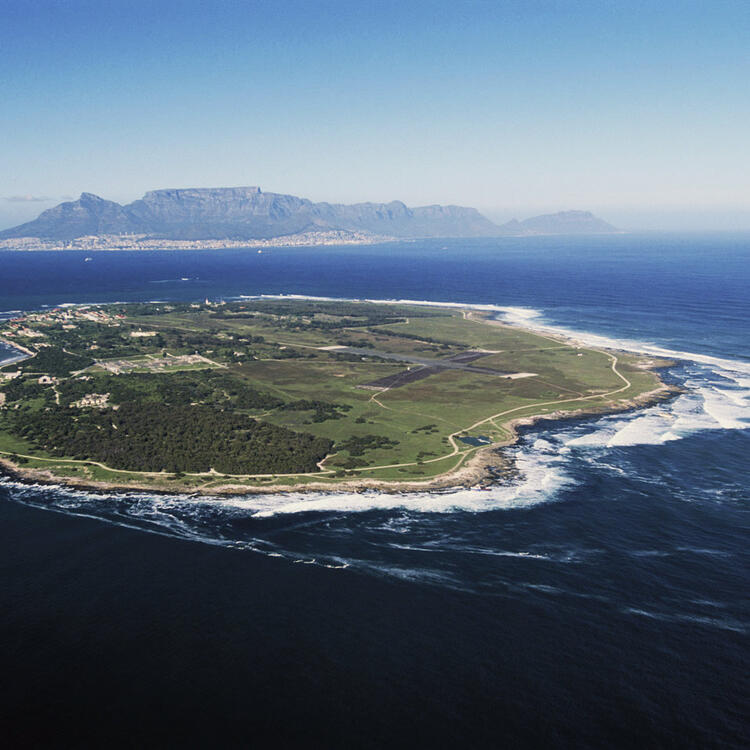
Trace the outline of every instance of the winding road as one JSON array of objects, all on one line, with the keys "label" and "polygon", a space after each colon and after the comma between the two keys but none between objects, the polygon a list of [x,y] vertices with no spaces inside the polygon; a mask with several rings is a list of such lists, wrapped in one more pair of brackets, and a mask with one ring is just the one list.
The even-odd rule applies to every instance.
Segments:
[{"label": "winding road", "polygon": [[[461,448],[456,441],[456,436],[474,429],[491,421],[497,427],[495,420],[520,411],[542,407],[611,397],[628,389],[633,385],[617,368],[618,359],[616,355],[600,350],[593,350],[598,351],[611,359],[611,369],[624,384],[620,388],[604,393],[549,401],[531,405],[524,405],[496,413],[480,420],[465,428],[456,431],[447,436],[453,451],[444,455],[418,462],[407,462],[356,468],[352,471],[366,472],[409,467],[442,461],[459,455],[464,459],[478,448]],[[318,477],[322,474],[333,474],[336,470],[324,468],[324,461],[336,454],[331,454],[318,463],[319,472],[262,474],[220,474],[212,469],[206,472],[185,472],[184,476],[217,479],[242,479]],[[115,469],[95,460],[46,458],[6,451],[0,451],[0,455],[20,457],[37,461],[48,462],[63,466],[71,464],[95,466],[112,473],[165,478],[174,472],[152,472]],[[382,396],[388,389],[372,395],[370,401],[375,401],[381,408],[392,409],[379,402],[375,395]],[[455,470],[458,466],[454,466],[433,478],[442,476]]]}]

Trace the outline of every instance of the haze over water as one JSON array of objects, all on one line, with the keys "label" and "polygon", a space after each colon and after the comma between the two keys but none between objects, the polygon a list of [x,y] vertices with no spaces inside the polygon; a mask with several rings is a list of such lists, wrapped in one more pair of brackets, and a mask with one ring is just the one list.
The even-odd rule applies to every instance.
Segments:
[{"label": "haze over water", "polygon": [[[354,298],[427,300],[497,306],[496,315],[512,322],[576,331],[586,342],[670,354],[680,360],[663,375],[686,391],[667,404],[623,415],[537,425],[508,453],[517,459],[518,478],[490,489],[423,494],[338,493],[222,499],[94,493],[1,481],[0,490],[1,633],[4,644],[4,720],[28,718],[32,738],[112,709],[129,735],[137,739],[145,726],[163,726],[167,738],[246,737],[274,728],[277,743],[322,740],[376,747],[391,742],[491,745],[496,741],[579,745],[744,746],[747,742],[749,603],[750,449],[750,235],[613,237],[411,242],[373,247],[146,253],[56,253],[1,253],[0,311],[87,302],[216,298],[279,293]],[[244,724],[247,706],[253,706],[254,727]],[[334,728],[323,717],[341,717]],[[179,721],[192,711],[190,727]]]}]

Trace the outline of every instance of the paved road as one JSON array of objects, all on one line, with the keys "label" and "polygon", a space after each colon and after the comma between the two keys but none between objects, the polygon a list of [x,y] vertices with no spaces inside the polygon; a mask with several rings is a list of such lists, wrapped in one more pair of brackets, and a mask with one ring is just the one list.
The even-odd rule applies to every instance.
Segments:
[{"label": "paved road", "polygon": [[348,347],[337,347],[334,351],[364,356],[377,357],[405,363],[421,365],[430,368],[463,370],[481,374],[499,376],[507,376],[509,373],[489,368],[473,366],[470,362],[496,352],[487,352],[469,351],[444,359],[436,359],[404,354],[380,351],[375,349]]}]

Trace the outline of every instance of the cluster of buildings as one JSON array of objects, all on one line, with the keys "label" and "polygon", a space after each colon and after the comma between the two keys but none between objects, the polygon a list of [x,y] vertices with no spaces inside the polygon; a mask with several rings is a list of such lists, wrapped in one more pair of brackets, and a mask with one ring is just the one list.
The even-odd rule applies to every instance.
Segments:
[{"label": "cluster of buildings", "polygon": [[105,408],[109,406],[109,393],[101,394],[92,393],[85,396],[79,400],[69,405],[72,407],[87,408]]},{"label": "cluster of buildings", "polygon": [[29,325],[55,325],[60,324],[65,330],[75,328],[77,323],[87,321],[107,325],[118,325],[125,316],[121,314],[113,314],[96,308],[80,307],[64,307],[26,314],[9,319],[5,328],[4,335],[9,338],[44,338],[45,334]]},{"label": "cluster of buildings", "polygon": [[27,250],[128,250],[260,248],[276,247],[373,244],[391,240],[394,238],[376,235],[360,231],[338,230],[326,230],[301,233],[267,239],[224,239],[180,240],[156,238],[135,234],[82,236],[69,241],[49,240],[38,238],[19,238],[0,240],[0,249]]}]

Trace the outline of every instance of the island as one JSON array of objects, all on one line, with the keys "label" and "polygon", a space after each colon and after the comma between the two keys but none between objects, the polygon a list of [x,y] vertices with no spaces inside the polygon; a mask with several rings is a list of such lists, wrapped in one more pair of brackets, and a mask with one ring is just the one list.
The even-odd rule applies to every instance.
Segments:
[{"label": "island", "polygon": [[670,397],[674,389],[663,382],[656,371],[668,363],[641,355],[587,347],[574,340],[501,323],[491,313],[461,306],[263,297],[225,302],[125,304],[72,306],[29,313],[0,323],[0,341],[16,350],[16,358],[0,367],[0,461],[5,470],[27,480],[93,487],[211,494],[376,488],[395,491],[486,485],[514,469],[501,450],[516,441],[520,424],[630,409]]}]

